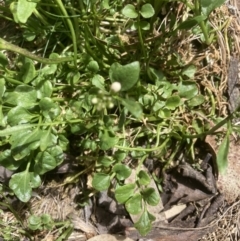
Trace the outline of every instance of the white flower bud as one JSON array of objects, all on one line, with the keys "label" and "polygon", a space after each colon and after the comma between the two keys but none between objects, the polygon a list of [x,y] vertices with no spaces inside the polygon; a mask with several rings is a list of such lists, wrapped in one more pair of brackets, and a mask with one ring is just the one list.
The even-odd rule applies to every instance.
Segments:
[{"label": "white flower bud", "polygon": [[119,92],[121,89],[121,84],[118,82],[113,82],[111,85],[111,90],[114,92]]},{"label": "white flower bud", "polygon": [[112,102],[108,104],[108,108],[110,108],[110,109],[114,107],[114,104]]},{"label": "white flower bud", "polygon": [[94,104],[97,104],[98,102],[98,100],[95,96],[92,100],[93,105]]}]

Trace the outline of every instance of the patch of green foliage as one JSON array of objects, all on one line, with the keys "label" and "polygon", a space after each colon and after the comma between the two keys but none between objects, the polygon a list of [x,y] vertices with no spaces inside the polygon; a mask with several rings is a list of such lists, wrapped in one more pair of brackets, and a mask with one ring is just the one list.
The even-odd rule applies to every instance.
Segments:
[{"label": "patch of green foliage", "polygon": [[[199,88],[199,84],[194,78],[197,68],[191,64],[186,65],[181,61],[180,56],[171,49],[180,31],[195,35],[201,44],[206,46],[216,41],[216,35],[208,20],[209,14],[224,2],[223,0],[207,0],[181,1],[187,9],[187,18],[179,21],[169,8],[171,1],[148,0],[144,1],[135,1],[130,4],[119,0],[83,0],[75,1],[59,0],[15,1],[7,0],[1,8],[1,19],[14,22],[22,31],[10,42],[0,38],[0,49],[20,54],[12,60],[4,51],[0,53],[0,150],[0,164],[10,170],[16,171],[8,185],[22,202],[28,202],[32,194],[32,189],[41,186],[41,176],[59,165],[63,162],[65,153],[74,152],[78,155],[79,165],[85,167],[85,172],[93,174],[92,187],[99,191],[109,189],[114,190],[116,200],[126,205],[127,212],[137,214],[144,210],[136,226],[142,235],[146,235],[150,230],[154,216],[147,211],[146,204],[157,205],[159,201],[159,194],[153,189],[148,187],[151,177],[139,168],[148,156],[157,157],[167,168],[184,146],[187,154],[193,159],[194,138],[215,132],[199,118],[199,114],[214,118],[214,109],[211,117],[205,109],[205,105],[211,105],[211,99]],[[124,180],[130,176],[133,167],[125,162],[127,155],[139,160],[136,183],[125,185]],[[44,217],[31,217],[30,227],[44,228]],[[169,11],[168,32],[165,24],[161,24],[164,17],[163,10]],[[157,28],[160,36],[154,36]]]}]

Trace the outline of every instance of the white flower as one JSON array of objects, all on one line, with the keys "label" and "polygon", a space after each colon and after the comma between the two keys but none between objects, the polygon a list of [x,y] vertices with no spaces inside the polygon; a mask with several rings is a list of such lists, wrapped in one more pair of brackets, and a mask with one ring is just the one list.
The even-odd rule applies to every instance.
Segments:
[{"label": "white flower", "polygon": [[121,89],[121,84],[118,82],[113,82],[111,85],[111,90],[114,92],[119,92]]}]

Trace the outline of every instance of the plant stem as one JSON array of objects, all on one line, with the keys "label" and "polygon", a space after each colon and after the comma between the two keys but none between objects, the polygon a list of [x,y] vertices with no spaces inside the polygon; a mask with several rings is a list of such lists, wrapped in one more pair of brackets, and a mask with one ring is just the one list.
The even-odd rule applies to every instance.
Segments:
[{"label": "plant stem", "polygon": [[72,24],[71,20],[70,20],[67,12],[61,0],[55,0],[62,12],[65,17],[67,17],[66,21],[67,23],[72,36],[73,47],[74,53],[74,63],[77,68],[77,43],[76,38],[75,31]]},{"label": "plant stem", "polygon": [[14,52],[15,52],[26,57],[37,61],[38,62],[45,64],[57,64],[65,62],[74,61],[75,59],[74,57],[70,57],[54,58],[52,59],[40,57],[34,54],[27,50],[10,43],[1,38],[0,39],[0,50],[8,50]]}]

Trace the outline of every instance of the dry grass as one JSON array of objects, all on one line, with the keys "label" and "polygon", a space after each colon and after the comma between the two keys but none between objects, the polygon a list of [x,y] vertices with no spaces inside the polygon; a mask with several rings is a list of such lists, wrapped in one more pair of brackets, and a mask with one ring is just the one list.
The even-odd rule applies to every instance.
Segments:
[{"label": "dry grass", "polygon": [[221,215],[217,224],[217,229],[212,233],[207,234],[198,241],[238,241],[240,238],[240,201],[238,200],[227,209],[227,211],[223,212],[223,215]]}]

